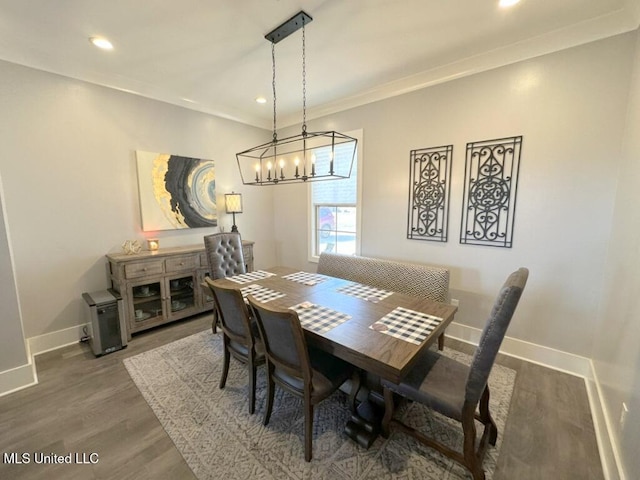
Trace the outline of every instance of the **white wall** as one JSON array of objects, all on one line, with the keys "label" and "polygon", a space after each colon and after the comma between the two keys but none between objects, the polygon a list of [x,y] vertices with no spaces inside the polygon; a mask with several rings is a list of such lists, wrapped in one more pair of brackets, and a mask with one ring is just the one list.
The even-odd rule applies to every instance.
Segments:
[{"label": "white wall", "polygon": [[[335,129],[343,131],[364,128],[362,254],[447,266],[452,272],[451,284],[453,297],[461,300],[456,322],[481,329],[500,285],[511,271],[523,265],[532,271],[523,300],[508,333],[511,337],[586,357],[591,356],[614,201],[634,39],[633,34],[626,34],[489,71],[309,122],[309,130]],[[524,135],[513,248],[507,249],[458,244],[466,142]],[[406,239],[410,149],[454,144],[449,241],[443,244]],[[291,265],[310,267],[299,244],[307,237],[306,207],[290,198],[305,198],[305,186],[294,190],[279,187],[275,197],[278,260]]]},{"label": "white wall", "polygon": [[[243,238],[255,240],[256,265],[262,267],[275,263],[273,236],[271,193],[241,186],[234,153],[269,139],[270,132],[200,113],[0,61],[0,170],[4,184],[6,207],[15,262],[16,276],[26,337],[33,337],[84,323],[81,292],[107,288],[104,254],[120,251],[122,242],[128,239],[145,239],[141,229],[137,189],[135,150],[159,151],[211,159],[216,162],[218,203],[224,213],[223,194],[232,190],[244,194],[244,213],[236,217]],[[204,235],[218,230],[210,228],[158,232],[161,247],[201,243]],[[229,230],[232,219],[223,213],[220,222]]]},{"label": "white wall", "polygon": [[12,261],[9,234],[5,217],[2,181],[0,177],[0,318],[2,322],[2,333],[0,337],[0,373],[20,367],[28,362],[18,301],[18,297]]},{"label": "white wall", "polygon": [[[637,453],[640,441],[640,277],[638,270],[640,259],[640,162],[640,35],[636,33],[635,65],[628,102],[628,111],[623,146],[623,153],[613,219],[613,228],[605,278],[603,300],[599,315],[599,325],[593,355],[593,361],[602,392],[612,436],[619,447],[620,459],[628,479],[640,479],[640,458]],[[623,428],[620,422],[623,401],[630,408]]]}]

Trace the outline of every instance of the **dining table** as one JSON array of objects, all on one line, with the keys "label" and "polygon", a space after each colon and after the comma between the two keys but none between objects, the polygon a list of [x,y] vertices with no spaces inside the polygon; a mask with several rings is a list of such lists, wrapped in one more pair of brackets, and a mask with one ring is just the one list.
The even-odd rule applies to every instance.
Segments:
[{"label": "dining table", "polygon": [[257,300],[279,308],[291,308],[297,312],[308,343],[348,362],[357,367],[363,381],[352,382],[358,388],[365,388],[357,396],[362,399],[352,410],[352,417],[345,427],[346,434],[365,448],[369,448],[378,434],[384,406],[380,404],[382,396],[377,394],[380,378],[399,383],[413,367],[423,350],[430,348],[453,320],[457,310],[456,306],[419,297],[381,289],[339,278],[308,272],[285,266],[273,267],[215,280],[216,285],[239,288],[245,297],[250,294]]}]

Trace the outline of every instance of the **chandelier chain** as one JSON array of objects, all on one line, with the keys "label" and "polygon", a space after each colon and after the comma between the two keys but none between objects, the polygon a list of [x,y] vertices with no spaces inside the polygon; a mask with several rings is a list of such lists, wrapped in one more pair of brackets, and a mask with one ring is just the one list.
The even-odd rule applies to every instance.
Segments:
[{"label": "chandelier chain", "polygon": [[275,43],[273,42],[271,43],[272,57],[272,80],[273,102],[273,141],[275,142],[277,141],[276,120],[276,77],[275,54]]},{"label": "chandelier chain", "polygon": [[303,104],[303,114],[302,133],[306,135],[306,128],[307,130],[306,121],[306,45],[305,24],[304,17],[302,23],[302,82]]}]

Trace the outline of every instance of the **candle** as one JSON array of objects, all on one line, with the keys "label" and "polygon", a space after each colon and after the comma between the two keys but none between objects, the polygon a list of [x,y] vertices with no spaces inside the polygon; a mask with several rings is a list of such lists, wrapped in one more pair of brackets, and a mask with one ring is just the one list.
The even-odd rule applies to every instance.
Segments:
[{"label": "candle", "polygon": [[315,155],[316,154],[312,155],[312,163],[311,176],[315,176],[315,162],[316,158]]},{"label": "candle", "polygon": [[333,169],[334,163],[334,153],[332,150],[330,153],[330,165],[329,174],[332,175],[333,175],[334,171],[334,167]]},{"label": "candle", "polygon": [[157,239],[148,239],[147,242],[149,251],[157,251],[159,247],[159,240]]},{"label": "candle", "polygon": [[271,162],[268,162],[267,165],[268,171],[268,175],[267,180],[270,181],[271,179],[271,170],[272,166]]},{"label": "candle", "polygon": [[260,165],[258,164],[256,164],[255,169],[255,182],[258,183],[259,183],[259,179]]},{"label": "candle", "polygon": [[299,176],[299,172],[298,168],[299,164],[299,159],[296,157],[294,161],[295,165],[295,177],[298,178]]},{"label": "candle", "polygon": [[281,172],[280,173],[280,177],[283,181],[284,180],[283,169],[285,163],[284,159],[280,159],[279,163]]}]

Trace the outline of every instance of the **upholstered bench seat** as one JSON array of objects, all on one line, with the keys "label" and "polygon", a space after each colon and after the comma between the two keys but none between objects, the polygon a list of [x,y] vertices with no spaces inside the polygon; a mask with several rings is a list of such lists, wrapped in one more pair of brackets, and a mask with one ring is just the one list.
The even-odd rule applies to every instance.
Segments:
[{"label": "upholstered bench seat", "polygon": [[[422,297],[441,302],[449,302],[449,270],[445,268],[411,263],[406,263],[377,258],[323,252],[320,256],[317,273],[340,278],[395,292]],[[445,336],[441,336],[438,341],[438,347],[442,349]]]}]

